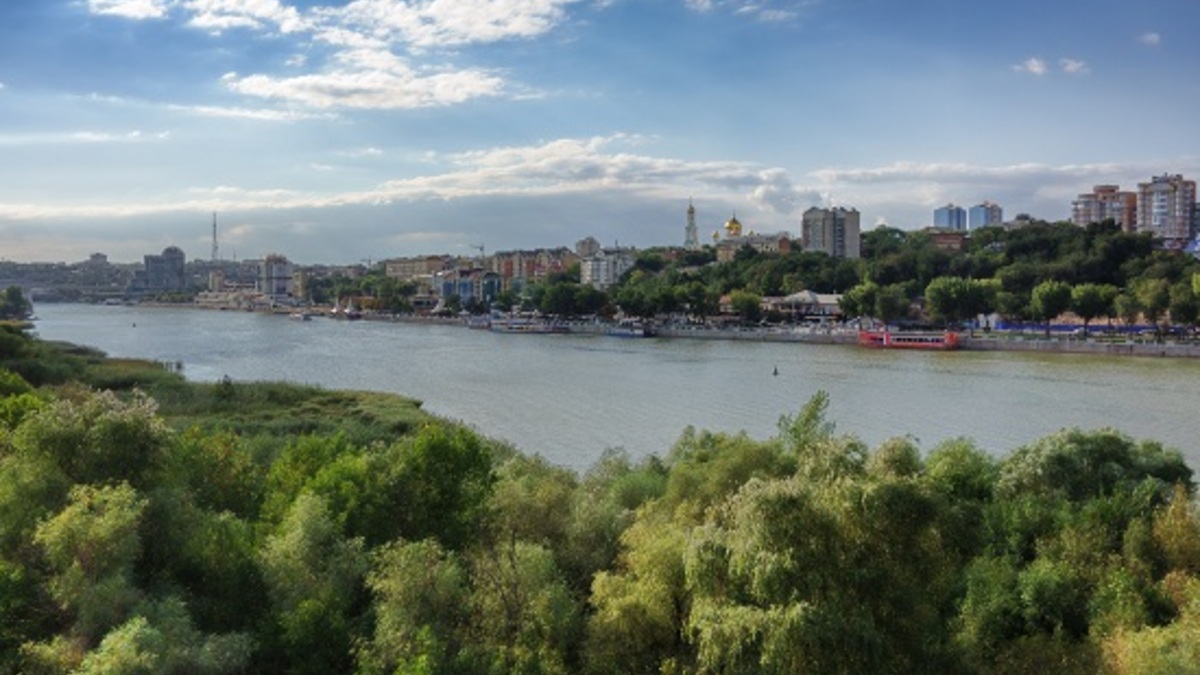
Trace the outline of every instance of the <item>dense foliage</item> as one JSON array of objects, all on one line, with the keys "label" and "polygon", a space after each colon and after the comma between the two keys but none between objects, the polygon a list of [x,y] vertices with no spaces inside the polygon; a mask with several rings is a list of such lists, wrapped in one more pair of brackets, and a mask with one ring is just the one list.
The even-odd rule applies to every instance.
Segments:
[{"label": "dense foliage", "polygon": [[28,319],[32,312],[32,306],[29,300],[25,297],[22,289],[17,286],[9,286],[0,292],[0,320],[21,320]]},{"label": "dense foliage", "polygon": [[[634,461],[612,450],[581,476],[421,413],[408,401],[334,394],[311,388],[224,382],[192,386],[159,365],[101,361],[96,354],[40,343],[13,329],[0,346],[0,673],[1029,673],[1197,673],[1200,644],[1200,527],[1191,472],[1177,452],[1109,430],[1065,430],[997,459],[962,439],[923,452],[906,437],[870,449],[825,420],[826,396],[819,393],[767,440],[687,430],[664,457]],[[59,372],[30,365],[40,359],[68,362],[71,375],[32,384],[19,372]],[[274,424],[287,417],[309,425]]]},{"label": "dense foliage", "polygon": [[[604,298],[592,298],[610,311],[645,317],[675,315],[702,321],[718,314],[720,298],[728,298],[730,312],[746,321],[778,320],[783,317],[761,316],[758,303],[763,297],[788,295],[800,291],[843,294],[842,313],[845,318],[870,317],[883,321],[957,324],[979,315],[996,313],[1013,322],[1033,321],[1046,324],[1069,310],[1087,324],[1100,318],[1160,325],[1195,326],[1200,318],[1200,262],[1180,252],[1157,250],[1151,235],[1126,233],[1110,221],[1079,227],[1072,224],[1035,221],[1018,228],[987,227],[971,232],[961,249],[940,247],[931,233],[906,231],[884,226],[862,233],[860,260],[837,259],[817,252],[762,253],[745,246],[730,261],[718,263],[711,248],[679,255],[677,251],[648,250],[639,254],[634,266]],[[549,313],[572,313],[572,305],[533,305]],[[544,289],[539,298],[552,294]]]}]

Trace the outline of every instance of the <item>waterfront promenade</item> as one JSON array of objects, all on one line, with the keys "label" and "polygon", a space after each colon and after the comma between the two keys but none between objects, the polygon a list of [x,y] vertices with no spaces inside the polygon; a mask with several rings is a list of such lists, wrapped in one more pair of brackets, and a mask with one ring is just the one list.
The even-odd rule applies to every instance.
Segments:
[{"label": "waterfront promenade", "polygon": [[[1040,331],[976,331],[973,336],[965,332],[960,333],[959,348],[968,351],[1002,351],[1172,358],[1200,358],[1200,340],[1156,342],[1152,336],[1106,336],[1100,327],[1094,327],[1092,336],[1053,334],[1048,338]],[[841,345],[856,345],[858,332],[856,328],[832,324],[823,326],[767,327],[655,326],[654,337],[672,339],[723,340]],[[377,314],[365,312],[361,320],[372,321],[467,327],[466,321],[458,317]],[[606,334],[613,324],[602,322],[567,322],[571,332],[598,335]],[[198,305],[142,303],[148,307],[242,311],[237,309],[206,307]],[[266,313],[285,315],[295,310],[289,308],[261,310]],[[312,308],[316,316],[332,317],[328,308]]]}]

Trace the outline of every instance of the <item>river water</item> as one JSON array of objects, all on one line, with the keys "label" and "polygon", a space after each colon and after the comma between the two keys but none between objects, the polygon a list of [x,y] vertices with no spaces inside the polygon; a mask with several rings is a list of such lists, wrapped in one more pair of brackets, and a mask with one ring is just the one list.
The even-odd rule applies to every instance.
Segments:
[{"label": "river water", "polygon": [[453,326],[319,319],[303,322],[262,314],[181,309],[46,304],[38,307],[37,333],[44,338],[90,345],[118,357],[137,357],[181,363],[189,380],[282,380],[335,388],[393,392],[421,400],[429,412],[468,423],[481,432],[572,469],[585,470],[608,448],[623,447],[631,456],[664,455],[686,427],[728,432],[744,431],[756,439],[774,436],[780,416],[795,413],[815,392],[830,393],[829,418],[842,433],[852,433],[873,446],[892,436],[912,436],[926,452],[944,439],[967,437],[997,456],[1065,427],[1114,427],[1135,438],[1154,439],[1183,452],[1192,467],[1200,470],[1200,361],[1191,360],[1028,353],[874,351],[848,346],[685,339],[622,339],[603,336],[497,334]]}]

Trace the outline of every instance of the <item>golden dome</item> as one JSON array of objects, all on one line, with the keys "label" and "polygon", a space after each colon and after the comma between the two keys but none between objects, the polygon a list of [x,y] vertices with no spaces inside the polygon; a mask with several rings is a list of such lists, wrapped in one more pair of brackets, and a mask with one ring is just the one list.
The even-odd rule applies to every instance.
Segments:
[{"label": "golden dome", "polygon": [[727,221],[724,227],[727,237],[739,237],[742,233],[742,224],[737,219],[735,214],[729,221]]}]

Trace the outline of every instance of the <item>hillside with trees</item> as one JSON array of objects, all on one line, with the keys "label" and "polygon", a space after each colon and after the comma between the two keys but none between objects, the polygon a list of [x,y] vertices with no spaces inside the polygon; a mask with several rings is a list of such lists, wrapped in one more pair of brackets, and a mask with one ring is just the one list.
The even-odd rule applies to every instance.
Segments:
[{"label": "hillside with trees", "polygon": [[[889,323],[958,325],[981,314],[995,314],[1010,324],[1036,324],[1044,326],[1068,311],[1087,327],[1101,319],[1118,326],[1153,325],[1164,335],[1171,328],[1194,329],[1200,319],[1200,261],[1181,252],[1158,250],[1149,234],[1124,233],[1112,221],[1079,227],[1072,224],[1035,221],[1019,228],[989,227],[970,232],[961,250],[941,247],[929,232],[913,232],[882,226],[863,233],[860,260],[834,259],[822,253],[795,251],[784,254],[761,253],[745,247],[729,262],[717,263],[711,249],[680,255],[662,249],[639,253],[635,265],[607,295],[607,311],[645,317],[684,316],[703,321],[717,314],[721,297],[727,299],[731,312],[745,322],[782,321],[784,317],[761,315],[761,299],[804,291],[844,294],[841,307],[843,318],[866,317]],[[530,306],[552,314],[557,307],[535,303]]]},{"label": "hillside with trees", "polygon": [[819,393],[766,439],[689,429],[661,455],[635,459],[611,450],[581,476],[427,414],[415,402],[389,396],[268,383],[188,383],[163,364],[111,360],[92,350],[38,341],[20,324],[0,324],[0,655],[0,673],[1031,673],[1190,673],[1200,665],[1200,524],[1192,472],[1177,451],[1112,430],[1065,430],[995,458],[963,438],[925,450],[901,436],[871,448],[826,421],[827,396]]}]

